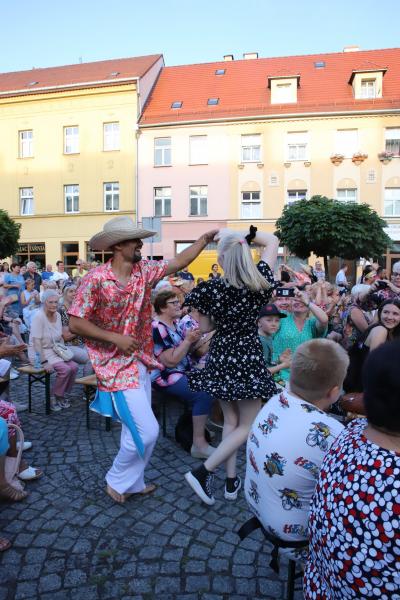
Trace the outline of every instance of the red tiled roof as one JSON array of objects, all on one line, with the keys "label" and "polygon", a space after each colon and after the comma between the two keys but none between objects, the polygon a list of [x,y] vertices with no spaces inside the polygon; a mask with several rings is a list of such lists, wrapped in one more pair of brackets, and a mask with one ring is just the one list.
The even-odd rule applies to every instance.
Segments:
[{"label": "red tiled roof", "polygon": [[6,73],[0,73],[0,92],[2,96],[38,93],[43,88],[81,87],[88,83],[92,88],[98,82],[109,82],[113,84],[125,79],[132,79],[143,76],[162,55],[157,54],[147,56],[108,60],[46,68],[36,68],[31,70]]},{"label": "red tiled roof", "polygon": [[[363,111],[400,108],[400,48],[390,49],[244,60],[168,67],[164,67],[146,105],[140,124],[145,125],[194,121],[208,121],[285,114]],[[365,70],[366,65],[377,70],[386,70],[383,81],[383,98],[368,100],[354,100],[352,87],[348,82],[354,70]],[[276,76],[280,73],[300,74],[300,79],[296,104],[271,104],[267,78]],[[207,106],[207,98],[220,98],[217,106]],[[173,101],[182,101],[182,109],[170,109]],[[313,65],[318,61],[325,61],[325,68],[317,68]],[[215,69],[225,69],[225,75],[215,75]]]}]

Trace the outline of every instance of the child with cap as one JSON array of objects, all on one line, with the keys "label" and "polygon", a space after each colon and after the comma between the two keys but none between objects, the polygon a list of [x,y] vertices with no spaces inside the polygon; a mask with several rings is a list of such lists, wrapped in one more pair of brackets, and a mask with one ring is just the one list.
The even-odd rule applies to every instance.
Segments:
[{"label": "child with cap", "polygon": [[287,348],[279,357],[279,362],[273,362],[272,358],[273,354],[273,337],[280,328],[280,320],[288,316],[284,313],[279,311],[278,307],[274,304],[270,303],[261,308],[258,318],[258,333],[263,349],[265,361],[269,371],[273,374],[276,382],[282,384],[280,380],[279,373],[281,370],[290,368],[291,358],[291,350]]}]

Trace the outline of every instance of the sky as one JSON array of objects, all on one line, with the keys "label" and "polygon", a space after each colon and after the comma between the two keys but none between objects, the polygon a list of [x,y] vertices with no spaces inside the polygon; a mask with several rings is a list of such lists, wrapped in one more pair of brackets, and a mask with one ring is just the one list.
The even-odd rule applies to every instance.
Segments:
[{"label": "sky", "polygon": [[226,54],[233,54],[236,59],[241,59],[244,52],[258,52],[260,57],[281,56],[330,52],[341,52],[344,46],[356,44],[362,49],[400,47],[399,19],[400,15],[400,0],[386,0],[382,4],[375,0],[102,0],[0,0],[1,31],[0,40],[0,72],[6,72],[100,60],[163,53],[166,66],[219,61]]}]

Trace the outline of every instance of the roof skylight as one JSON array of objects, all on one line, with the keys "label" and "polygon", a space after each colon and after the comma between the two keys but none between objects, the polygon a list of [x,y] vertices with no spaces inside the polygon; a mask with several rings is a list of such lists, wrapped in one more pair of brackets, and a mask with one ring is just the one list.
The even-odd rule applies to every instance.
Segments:
[{"label": "roof skylight", "polygon": [[314,67],[318,69],[324,68],[326,65],[325,61],[317,61],[315,62],[314,63]]},{"label": "roof skylight", "polygon": [[181,101],[175,101],[171,104],[171,108],[174,109],[178,109],[182,107],[183,102]]},{"label": "roof skylight", "polygon": [[210,106],[218,105],[219,101],[219,98],[209,98],[207,102],[207,105],[212,105]]},{"label": "roof skylight", "polygon": [[220,76],[225,74],[226,70],[224,69],[216,69],[215,71],[215,75],[219,75]]}]

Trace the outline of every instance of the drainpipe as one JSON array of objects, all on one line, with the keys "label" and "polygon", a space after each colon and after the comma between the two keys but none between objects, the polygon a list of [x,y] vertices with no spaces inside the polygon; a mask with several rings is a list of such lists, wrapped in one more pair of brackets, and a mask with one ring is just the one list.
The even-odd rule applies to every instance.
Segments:
[{"label": "drainpipe", "polygon": [[136,124],[135,127],[136,152],[135,177],[135,190],[136,208],[135,219],[136,225],[138,228],[139,212],[139,142],[140,132],[138,124]]}]

